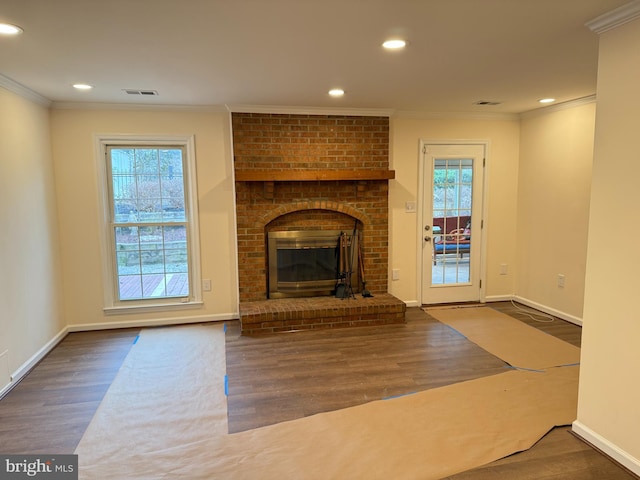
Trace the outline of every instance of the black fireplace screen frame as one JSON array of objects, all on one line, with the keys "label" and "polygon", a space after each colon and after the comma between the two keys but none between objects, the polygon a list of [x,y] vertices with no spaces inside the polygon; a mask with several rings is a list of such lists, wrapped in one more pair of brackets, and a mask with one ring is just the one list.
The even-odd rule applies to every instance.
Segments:
[{"label": "black fireplace screen frame", "polygon": [[[354,292],[359,285],[358,268],[358,232],[355,236],[351,233],[338,230],[304,230],[302,231],[288,231],[268,232],[267,237],[267,267],[268,298],[327,296],[335,295],[337,280],[345,275],[345,269],[351,272],[351,284]],[[346,269],[339,268],[340,236],[345,235],[347,240]]]}]

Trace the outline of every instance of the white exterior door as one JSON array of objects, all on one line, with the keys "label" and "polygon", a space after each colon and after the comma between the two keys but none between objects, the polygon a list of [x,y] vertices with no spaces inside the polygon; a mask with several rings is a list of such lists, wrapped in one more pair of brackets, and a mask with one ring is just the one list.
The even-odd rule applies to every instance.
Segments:
[{"label": "white exterior door", "polygon": [[481,258],[483,182],[485,155],[485,145],[479,144],[425,144],[422,153],[422,222],[421,226],[422,288],[422,304],[432,304],[479,301],[481,297],[480,267]]}]

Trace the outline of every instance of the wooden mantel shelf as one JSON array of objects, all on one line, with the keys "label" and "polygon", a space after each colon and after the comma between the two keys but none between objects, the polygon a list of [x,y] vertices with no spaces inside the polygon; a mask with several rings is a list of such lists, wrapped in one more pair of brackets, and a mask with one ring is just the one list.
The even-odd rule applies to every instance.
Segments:
[{"label": "wooden mantel shelf", "polygon": [[340,169],[332,170],[324,169],[310,170],[287,170],[283,171],[265,170],[240,171],[235,173],[235,181],[256,182],[260,181],[267,182],[290,181],[341,181],[364,180],[386,180],[395,178],[395,170],[374,170],[368,169],[352,170]]}]

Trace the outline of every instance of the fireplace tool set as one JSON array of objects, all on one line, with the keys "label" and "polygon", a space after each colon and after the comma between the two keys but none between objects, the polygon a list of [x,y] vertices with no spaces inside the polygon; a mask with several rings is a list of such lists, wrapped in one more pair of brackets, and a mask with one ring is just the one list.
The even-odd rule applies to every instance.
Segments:
[{"label": "fireplace tool set", "polygon": [[342,232],[339,237],[338,246],[338,272],[335,293],[336,298],[345,299],[343,298],[355,297],[353,291],[351,283],[351,259],[349,256],[349,249],[352,238],[349,238],[349,235],[344,232]]},{"label": "fireplace tool set", "polygon": [[336,285],[335,294],[336,298],[356,298],[352,286],[352,279],[354,258],[357,247],[358,262],[360,273],[360,279],[362,282],[362,297],[370,297],[374,296],[366,289],[366,283],[364,275],[364,268],[361,248],[356,236],[357,230],[357,222],[352,235],[342,232],[339,237],[338,246],[338,277]]}]

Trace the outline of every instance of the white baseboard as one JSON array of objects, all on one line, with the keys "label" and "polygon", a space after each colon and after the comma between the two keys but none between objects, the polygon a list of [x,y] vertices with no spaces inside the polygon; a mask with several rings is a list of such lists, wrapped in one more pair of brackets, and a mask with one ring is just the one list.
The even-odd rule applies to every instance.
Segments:
[{"label": "white baseboard", "polygon": [[582,319],[558,310],[549,307],[516,295],[512,296],[512,298],[515,301],[549,314],[577,325],[581,327],[583,323]]},{"label": "white baseboard", "polygon": [[0,387],[0,399],[6,394],[41,360],[70,332],[75,332],[101,330],[124,328],[137,328],[197,323],[217,322],[233,320],[239,319],[239,313],[230,313],[226,314],[207,315],[184,317],[174,317],[165,319],[135,320],[116,322],[106,322],[94,324],[84,324],[70,325],[66,326],[11,375],[9,383]]},{"label": "white baseboard", "polygon": [[513,299],[513,295],[495,295],[493,296],[488,296],[484,298],[483,303],[498,302],[505,301],[509,301]]},{"label": "white baseboard", "polygon": [[12,389],[15,382],[9,382],[0,389],[0,399],[1,399]]},{"label": "white baseboard", "polygon": [[406,303],[407,308],[417,307],[421,307],[422,306],[421,303],[416,300],[413,300],[409,301],[404,301],[405,305]]},{"label": "white baseboard", "polygon": [[10,381],[0,389],[0,399],[9,391],[41,360],[68,334],[68,327],[65,327],[59,332],[33,355],[10,376]]},{"label": "white baseboard", "polygon": [[67,327],[69,332],[73,332],[127,328],[137,328],[163,326],[198,323],[217,322],[235,320],[239,319],[239,313],[226,313],[226,314],[174,317],[162,319],[132,320],[113,322],[108,322],[70,325]]},{"label": "white baseboard", "polygon": [[621,449],[577,420],[572,423],[572,431],[577,435],[620,464],[636,475],[640,476],[640,460],[634,457],[625,451]]}]

